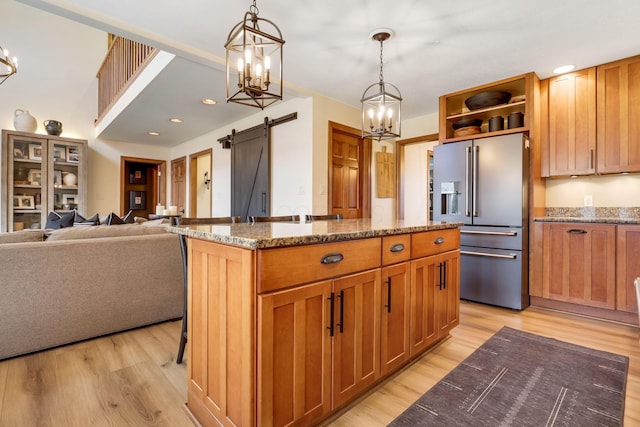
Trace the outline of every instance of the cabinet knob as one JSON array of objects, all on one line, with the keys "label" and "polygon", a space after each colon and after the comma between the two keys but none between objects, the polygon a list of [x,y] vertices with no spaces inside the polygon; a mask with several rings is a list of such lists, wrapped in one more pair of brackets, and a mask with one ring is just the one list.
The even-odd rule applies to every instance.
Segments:
[{"label": "cabinet knob", "polygon": [[442,237],[439,237],[434,240],[435,245],[436,244],[439,245],[444,243],[445,241],[446,240]]}]

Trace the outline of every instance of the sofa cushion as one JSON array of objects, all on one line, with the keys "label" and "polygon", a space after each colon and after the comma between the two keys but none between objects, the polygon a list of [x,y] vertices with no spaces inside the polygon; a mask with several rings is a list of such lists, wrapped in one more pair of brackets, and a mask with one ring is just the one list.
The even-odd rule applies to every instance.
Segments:
[{"label": "sofa cushion", "polygon": [[131,236],[166,233],[166,227],[143,227],[137,224],[124,224],[117,227],[112,227],[105,225],[100,225],[92,227],[74,227],[61,229],[52,231],[46,241],[48,242],[53,241],[100,238],[111,237]]},{"label": "sofa cushion", "polygon": [[75,212],[70,212],[62,214],[62,215],[54,211],[50,211],[47,217],[45,229],[52,230],[69,227],[72,227],[74,222]]},{"label": "sofa cushion", "polygon": [[45,236],[44,231],[39,229],[35,230],[28,229],[20,231],[5,233],[0,233],[0,244],[11,243],[36,242],[43,241]]}]

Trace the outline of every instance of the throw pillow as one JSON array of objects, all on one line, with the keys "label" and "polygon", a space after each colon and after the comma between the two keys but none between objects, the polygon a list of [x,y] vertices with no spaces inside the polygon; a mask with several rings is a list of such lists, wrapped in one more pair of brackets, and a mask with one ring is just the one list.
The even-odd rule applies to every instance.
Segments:
[{"label": "throw pillow", "polygon": [[125,223],[122,218],[121,218],[113,212],[110,212],[104,222],[104,224],[109,225],[118,225],[125,224]]},{"label": "throw pillow", "polygon": [[45,229],[57,229],[69,227],[73,227],[75,214],[72,212],[65,213],[61,215],[54,211],[50,211],[47,217]]},{"label": "throw pillow", "polygon": [[74,226],[95,226],[100,224],[99,216],[100,215],[96,214],[94,216],[89,218],[85,218],[78,213],[77,210],[74,210]]},{"label": "throw pillow", "polygon": [[121,219],[125,222],[124,223],[130,224],[135,223],[134,215],[133,214],[133,210],[131,210]]}]

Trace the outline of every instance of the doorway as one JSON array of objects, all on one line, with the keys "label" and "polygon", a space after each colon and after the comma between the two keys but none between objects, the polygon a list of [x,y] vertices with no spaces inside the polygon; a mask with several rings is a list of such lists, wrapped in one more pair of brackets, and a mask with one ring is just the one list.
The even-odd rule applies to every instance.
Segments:
[{"label": "doorway", "polygon": [[187,161],[186,156],[178,158],[171,161],[171,201],[177,208],[179,213],[186,216],[186,200],[187,180],[186,167]]},{"label": "doorway", "polygon": [[189,216],[202,218],[207,217],[211,217],[212,207],[212,199],[211,195],[212,181],[212,149],[209,149],[189,155]]},{"label": "doorway", "polygon": [[329,170],[328,177],[328,212],[332,214],[342,214],[344,218],[367,218],[371,217],[370,206],[371,200],[370,179],[371,160],[372,154],[371,139],[362,139],[361,130],[329,121],[329,130],[328,159]]},{"label": "doorway", "polygon": [[431,197],[431,186],[433,162],[432,147],[438,143],[439,134],[430,134],[412,138],[396,141],[396,162],[398,166],[396,170],[397,194],[396,216],[398,219],[417,220],[430,220],[430,213],[432,208]]},{"label": "doorway", "polygon": [[121,157],[121,176],[120,180],[121,186],[120,196],[121,215],[126,215],[129,211],[133,211],[133,215],[148,218],[149,214],[155,213],[155,204],[165,204],[165,198],[166,184],[165,179],[166,161],[162,160],[128,157]]}]

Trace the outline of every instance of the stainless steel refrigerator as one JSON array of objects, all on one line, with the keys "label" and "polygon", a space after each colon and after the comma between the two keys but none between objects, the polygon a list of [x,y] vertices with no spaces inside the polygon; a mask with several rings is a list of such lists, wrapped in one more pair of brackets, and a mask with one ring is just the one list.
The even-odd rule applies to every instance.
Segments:
[{"label": "stainless steel refrigerator", "polygon": [[434,221],[464,222],[461,231],[461,298],[493,305],[523,310],[529,304],[528,289],[528,183],[529,147],[527,135],[519,133],[438,145],[434,149]]}]

